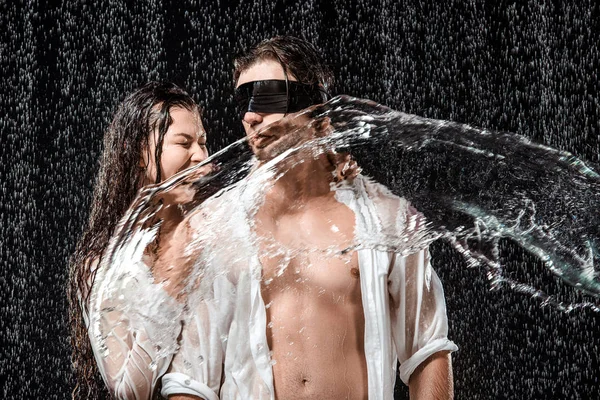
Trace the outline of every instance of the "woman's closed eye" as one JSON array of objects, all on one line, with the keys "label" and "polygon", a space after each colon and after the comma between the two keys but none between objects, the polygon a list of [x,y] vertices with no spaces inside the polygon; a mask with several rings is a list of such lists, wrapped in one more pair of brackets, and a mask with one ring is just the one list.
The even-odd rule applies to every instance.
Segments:
[{"label": "woman's closed eye", "polygon": [[192,141],[184,141],[180,142],[176,143],[176,144],[181,146],[187,149],[188,148],[190,148],[192,144]]}]

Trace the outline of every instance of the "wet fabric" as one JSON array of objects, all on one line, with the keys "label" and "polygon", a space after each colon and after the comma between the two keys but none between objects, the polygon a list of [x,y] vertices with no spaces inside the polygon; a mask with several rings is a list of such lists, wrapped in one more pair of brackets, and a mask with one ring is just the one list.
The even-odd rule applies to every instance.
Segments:
[{"label": "wet fabric", "polygon": [[[404,200],[393,195],[383,187],[359,176],[352,185],[344,184],[336,189],[336,198],[356,214],[356,240],[363,245],[358,250],[362,298],[365,318],[365,351],[367,363],[369,399],[392,399],[396,373],[396,362],[401,361],[400,377],[406,384],[416,366],[438,351],[454,351],[458,347],[446,337],[448,328],[442,284],[431,266],[425,236],[420,249],[404,248],[397,238],[408,238],[423,234],[425,222],[421,215]],[[211,288],[204,288],[202,301],[214,312],[207,316],[210,335],[221,338],[225,357],[224,368],[224,381],[220,391],[207,392],[207,387],[214,386],[214,376],[206,381],[206,371],[221,369],[220,358],[211,359],[210,354],[214,347],[206,351],[201,347],[182,340],[181,351],[188,354],[163,377],[163,396],[178,393],[187,393],[210,399],[218,393],[221,399],[274,399],[272,364],[266,337],[266,309],[261,294],[261,268],[256,248],[246,239],[236,252],[222,252],[224,237],[237,243],[236,238],[250,238],[251,228],[247,222],[248,203],[254,204],[256,197],[251,188],[241,186],[220,199],[231,203],[227,210],[205,213],[197,228],[200,232],[208,222],[205,218],[217,220],[227,217],[229,222],[218,236],[203,242],[203,260],[206,269],[218,269],[217,264],[228,266],[227,273],[210,278]],[[394,251],[374,250],[373,240],[391,240],[398,245]],[[249,259],[236,256],[253,250],[254,256]],[[205,362],[200,366],[193,361],[200,358]]]},{"label": "wet fabric", "polygon": [[[151,399],[158,380],[167,370],[171,362],[171,358],[177,347],[177,339],[181,330],[180,322],[184,307],[167,294],[160,285],[154,284],[152,276],[147,265],[142,262],[143,245],[135,248],[131,246],[124,248],[128,254],[122,254],[128,260],[137,260],[119,270],[120,276],[114,279],[112,275],[115,271],[102,264],[99,268],[92,291],[89,306],[89,316],[86,321],[93,352],[101,375],[112,396],[121,399]],[[152,235],[146,234],[146,245]]]},{"label": "wet fabric", "polygon": [[[221,383],[223,350],[219,336],[214,334],[217,330],[217,324],[210,326],[208,316],[215,314],[207,302],[197,302],[191,311],[171,297],[159,284],[155,284],[148,266],[142,262],[134,262],[115,280],[106,274],[106,268],[99,269],[89,308],[89,316],[86,321],[94,355],[100,372],[112,396],[119,399],[151,400],[159,379],[170,370],[186,370],[188,362],[195,362],[194,376],[201,378],[203,383],[193,385],[194,393],[202,392],[204,398],[212,400],[211,393],[218,393]],[[203,358],[193,356],[199,348],[213,364],[204,363]],[[141,254],[128,254],[133,259],[140,259]],[[163,390],[169,390],[168,381]],[[192,393],[180,390],[176,393]],[[186,344],[179,348],[179,342]],[[146,246],[138,246],[137,250]]]}]

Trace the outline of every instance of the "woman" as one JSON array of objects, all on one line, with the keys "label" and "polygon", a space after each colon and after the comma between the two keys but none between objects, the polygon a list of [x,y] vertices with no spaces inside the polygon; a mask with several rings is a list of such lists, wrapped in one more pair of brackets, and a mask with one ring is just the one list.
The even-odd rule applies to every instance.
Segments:
[{"label": "woman", "polygon": [[97,399],[105,391],[98,377],[98,365],[112,396],[132,398],[152,398],[154,391],[154,386],[166,367],[154,368],[149,366],[148,360],[152,361],[152,349],[139,345],[140,333],[131,331],[122,332],[119,343],[125,347],[127,358],[115,360],[116,351],[109,357],[100,356],[98,346],[92,347],[87,327],[90,296],[95,283],[96,270],[119,221],[123,216],[140,188],[145,185],[160,182],[183,170],[201,162],[207,158],[206,135],[202,125],[198,106],[184,90],[171,83],[151,82],[138,89],[127,97],[119,107],[104,137],[104,148],[100,163],[100,169],[95,187],[88,225],[79,242],[70,264],[69,285],[70,323],[72,330],[73,361],[77,378],[77,385],[73,393],[73,398]]}]

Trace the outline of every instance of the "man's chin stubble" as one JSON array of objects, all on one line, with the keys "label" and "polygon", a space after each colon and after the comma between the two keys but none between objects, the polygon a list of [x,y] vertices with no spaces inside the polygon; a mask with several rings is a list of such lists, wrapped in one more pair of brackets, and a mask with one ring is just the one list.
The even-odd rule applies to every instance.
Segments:
[{"label": "man's chin stubble", "polygon": [[302,136],[296,131],[283,136],[274,142],[266,145],[264,148],[259,149],[255,149],[255,155],[261,163],[267,162],[277,157],[282,154],[286,151],[292,148],[297,147],[301,144]]}]

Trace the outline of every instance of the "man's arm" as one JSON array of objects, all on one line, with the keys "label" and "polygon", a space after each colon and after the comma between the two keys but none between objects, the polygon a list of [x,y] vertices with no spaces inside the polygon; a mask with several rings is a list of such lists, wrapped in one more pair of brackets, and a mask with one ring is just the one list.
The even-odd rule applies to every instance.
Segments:
[{"label": "man's arm", "polygon": [[392,327],[400,368],[400,377],[409,387],[411,399],[453,399],[452,373],[449,352],[456,350],[457,346],[447,338],[448,329],[444,296],[440,280],[431,268],[428,251],[425,249],[405,257],[396,256],[389,283],[392,309]]},{"label": "man's arm", "polygon": [[453,377],[450,352],[446,351],[441,351],[432,355],[417,367],[410,377],[409,384],[410,400],[421,400],[425,399],[440,400],[452,400],[454,397],[454,392]]}]

